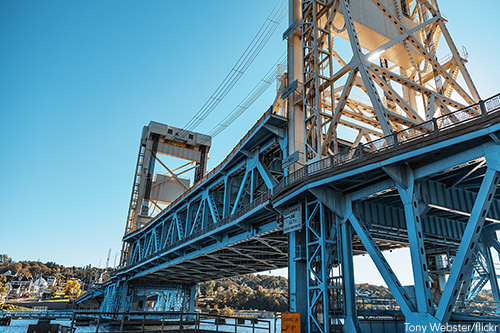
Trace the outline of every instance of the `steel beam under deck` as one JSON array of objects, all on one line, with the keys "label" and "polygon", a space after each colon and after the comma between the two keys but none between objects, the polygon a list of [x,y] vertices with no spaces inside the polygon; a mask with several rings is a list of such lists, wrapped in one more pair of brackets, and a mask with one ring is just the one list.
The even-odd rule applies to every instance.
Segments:
[{"label": "steel beam under deck", "polygon": [[[211,233],[205,234],[190,241],[158,254],[145,261],[129,267],[119,274],[130,279],[151,279],[173,283],[182,284],[198,283],[242,274],[253,273],[280,268],[287,267],[287,237],[283,235],[275,217],[270,216],[270,220],[259,219],[259,223],[253,224],[249,231],[241,229],[245,227],[237,225],[242,221],[248,222],[248,217],[256,212],[252,211],[237,220]],[[259,207],[255,210],[261,210],[266,208]]]}]

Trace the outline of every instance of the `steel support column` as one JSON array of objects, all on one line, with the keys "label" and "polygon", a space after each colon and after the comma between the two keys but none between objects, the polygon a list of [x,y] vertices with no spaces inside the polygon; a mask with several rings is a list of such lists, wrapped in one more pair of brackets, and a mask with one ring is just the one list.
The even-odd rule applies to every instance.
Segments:
[{"label": "steel support column", "polygon": [[289,293],[289,303],[291,312],[297,312],[301,314],[301,331],[306,332],[307,330],[307,302],[303,302],[307,297],[307,270],[305,254],[305,246],[306,242],[305,231],[304,229],[292,232],[288,235],[288,271]]},{"label": "steel support column", "polygon": [[337,218],[341,225],[342,260],[342,272],[344,291],[345,321],[343,332],[348,333],[354,332],[359,332],[359,324],[357,316],[355,291],[354,268],[353,262],[352,241],[352,228],[349,222],[341,218]]},{"label": "steel support column", "polygon": [[498,185],[499,179],[499,172],[488,166],[475,202],[462,240],[453,265],[444,291],[436,313],[436,317],[440,322],[444,323],[448,322],[456,300],[465,276],[473,263],[473,252],[477,242],[487,214]]},{"label": "steel support column", "polygon": [[193,285],[186,288],[185,293],[187,300],[186,309],[188,313],[194,313],[194,309],[196,304],[196,296],[198,292],[198,285],[196,284],[197,285]]},{"label": "steel support column", "polygon": [[307,287],[308,293],[307,297],[308,307],[308,332],[319,332],[326,333],[330,331],[329,307],[330,306],[328,288],[328,273],[327,264],[328,260],[327,256],[329,255],[326,250],[326,222],[324,219],[324,206],[318,199],[311,202],[306,202],[306,247],[307,269]]},{"label": "steel support column", "polygon": [[396,182],[397,189],[404,206],[405,217],[412,264],[416,298],[418,312],[433,315],[434,313],[434,305],[432,300],[432,296],[426,257],[426,253],[424,245],[422,223],[420,216],[419,205],[419,199],[415,190],[415,182],[413,172],[408,166],[400,170],[402,177],[401,182]]}]

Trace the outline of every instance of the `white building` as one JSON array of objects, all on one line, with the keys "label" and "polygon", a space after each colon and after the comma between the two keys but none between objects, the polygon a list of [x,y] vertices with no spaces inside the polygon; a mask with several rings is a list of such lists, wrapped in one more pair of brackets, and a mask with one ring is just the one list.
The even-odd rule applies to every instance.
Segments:
[{"label": "white building", "polygon": [[38,279],[36,279],[33,285],[35,290],[44,289],[48,288],[49,285],[45,279],[42,279],[44,278],[40,276]]}]

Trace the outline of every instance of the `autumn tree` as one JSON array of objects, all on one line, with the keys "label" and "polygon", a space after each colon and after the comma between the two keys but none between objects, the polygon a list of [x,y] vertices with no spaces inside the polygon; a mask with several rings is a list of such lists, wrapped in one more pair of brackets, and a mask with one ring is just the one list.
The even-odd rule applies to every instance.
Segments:
[{"label": "autumn tree", "polygon": [[68,280],[63,288],[63,291],[66,296],[70,296],[72,300],[80,295],[81,291],[81,287],[77,280]]},{"label": "autumn tree", "polygon": [[205,282],[200,284],[200,286],[199,290],[201,294],[206,296],[210,296],[214,294],[215,282],[216,281],[208,281],[210,282]]},{"label": "autumn tree", "polygon": [[7,289],[5,284],[2,282],[0,282],[0,296],[2,296],[6,294],[7,293]]}]

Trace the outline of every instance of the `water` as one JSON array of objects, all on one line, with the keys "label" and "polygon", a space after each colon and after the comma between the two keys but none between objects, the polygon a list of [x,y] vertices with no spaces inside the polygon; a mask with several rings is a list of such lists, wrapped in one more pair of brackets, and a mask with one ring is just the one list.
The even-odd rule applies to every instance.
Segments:
[{"label": "water", "polygon": [[[0,333],[26,333],[29,325],[38,323],[38,319],[13,319],[10,326],[0,326]],[[96,328],[96,325],[92,325],[88,326],[82,326],[76,327],[75,333],[91,332],[95,332]],[[55,319],[56,320],[51,320],[51,323],[57,323],[61,324],[65,326],[71,326],[71,320],[67,320],[63,319],[59,320]],[[115,332],[114,327],[109,327],[101,325],[98,332]]]},{"label": "water", "polygon": [[[37,323],[38,319],[13,319],[10,326],[0,326],[0,333],[26,333],[29,325]],[[77,326],[75,333],[94,333],[96,330],[96,325],[91,325],[87,326]],[[234,320],[227,319],[227,326],[219,326],[219,332],[234,332]],[[99,332],[119,332],[119,326],[110,326],[103,324],[99,328]],[[280,319],[277,320],[276,331],[275,328],[275,319],[269,319],[271,329],[270,333],[281,332],[281,323]],[[214,330],[215,332],[216,327],[213,323],[213,318],[210,323],[205,319],[199,327],[203,329]],[[51,323],[58,323],[67,326],[71,326],[71,320],[66,320],[63,319],[59,320],[52,320]],[[253,328],[249,327],[244,327],[238,326],[238,333],[251,333]],[[266,323],[261,323],[257,326],[261,327],[265,326],[266,330],[260,329],[256,329],[255,332],[260,333],[268,332]],[[251,326],[247,320],[246,325]]]}]

